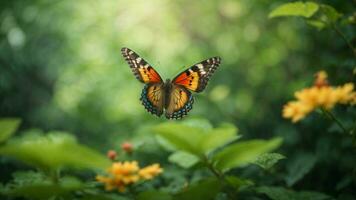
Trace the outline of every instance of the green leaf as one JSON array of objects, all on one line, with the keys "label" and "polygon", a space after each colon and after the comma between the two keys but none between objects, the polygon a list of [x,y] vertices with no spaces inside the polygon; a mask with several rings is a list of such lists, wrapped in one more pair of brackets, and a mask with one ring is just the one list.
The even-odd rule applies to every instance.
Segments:
[{"label": "green leaf", "polygon": [[180,151],[179,151],[170,155],[168,159],[171,163],[174,163],[184,168],[189,168],[193,166],[199,162],[199,158],[192,154]]},{"label": "green leaf", "polygon": [[333,23],[337,21],[341,16],[342,18],[342,14],[338,12],[335,8],[331,6],[326,4],[322,4],[321,7],[322,10],[324,15],[327,17],[327,21]]},{"label": "green leaf", "polygon": [[206,131],[206,130],[203,129],[198,127],[193,127],[188,125],[180,124],[176,122],[167,122],[158,125],[154,127],[154,131],[171,144],[177,149],[191,153],[197,156],[200,156],[204,153],[199,149],[198,142],[199,144],[205,135]]},{"label": "green leaf", "polygon": [[171,200],[173,199],[171,195],[167,193],[158,191],[153,191],[153,190],[151,191],[147,191],[140,193],[137,197],[138,200]]},{"label": "green leaf", "polygon": [[213,178],[209,178],[201,181],[190,186],[183,191],[175,195],[174,198],[176,200],[186,200],[199,199],[210,200],[214,199],[218,192],[220,191],[221,187],[220,183],[217,179]]},{"label": "green leaf", "polygon": [[0,147],[0,155],[4,155],[14,157],[28,164],[47,170],[57,170],[62,167],[97,169],[103,169],[110,165],[110,161],[103,155],[90,148],[80,144],[78,144],[73,136],[63,132],[52,132],[46,135],[28,135],[10,140],[5,145]]},{"label": "green leaf", "polygon": [[327,25],[324,21],[318,20],[310,20],[312,19],[306,21],[307,24],[316,28],[319,30],[320,30],[324,29]]},{"label": "green leaf", "polygon": [[239,167],[246,165],[256,160],[258,156],[262,154],[273,150],[280,146],[282,142],[282,138],[277,138],[270,140],[253,140],[244,142],[240,142],[229,146],[224,149],[213,156],[213,160],[215,164],[218,169],[223,171],[227,171],[232,168]]},{"label": "green leaf", "polygon": [[191,119],[185,120],[181,122],[183,124],[187,126],[203,129],[205,131],[213,130],[211,129],[213,128],[211,124],[207,119],[201,118],[193,118]]},{"label": "green leaf", "polygon": [[280,187],[271,187],[264,186],[256,188],[256,192],[267,195],[270,199],[275,200],[319,200],[332,199],[327,195],[322,193],[305,191],[298,192]]},{"label": "green leaf", "polygon": [[39,173],[33,172],[20,172],[14,174],[14,181],[5,186],[2,190],[3,195],[14,197],[24,197],[28,199],[48,199],[54,196],[63,196],[67,195],[72,192],[83,188],[83,183],[76,178],[67,176],[60,179],[55,183],[46,177]]},{"label": "green leaf", "polygon": [[237,129],[234,125],[230,124],[225,124],[225,125],[218,128],[214,129],[207,134],[208,135],[204,137],[199,145],[202,151],[203,151],[207,154],[219,147],[220,147],[235,140],[239,138],[237,135]]},{"label": "green leaf", "polygon": [[251,186],[255,185],[254,184],[251,180],[243,179],[239,178],[235,176],[228,176],[225,178],[228,183],[236,189],[236,191],[237,191],[245,187],[245,188]]},{"label": "green leaf", "polygon": [[17,129],[21,122],[21,120],[17,118],[3,118],[1,119],[0,120],[0,143],[3,142],[9,138]]},{"label": "green leaf", "polygon": [[276,8],[272,11],[270,12],[269,17],[270,18],[278,17],[283,16],[299,16],[307,18],[309,18],[315,14],[318,10],[319,9],[319,5],[317,3],[311,2],[306,2],[296,1],[298,2],[286,3],[281,5]]},{"label": "green leaf", "polygon": [[306,154],[302,153],[304,154],[299,154],[294,160],[287,165],[288,174],[285,178],[285,180],[287,184],[289,187],[293,185],[305,176],[314,166],[316,162],[316,158],[314,155],[308,154]]},{"label": "green leaf", "polygon": [[265,153],[261,155],[253,162],[253,163],[257,165],[266,170],[269,169],[275,165],[279,160],[284,159],[285,159],[285,156],[282,155],[277,153]]}]

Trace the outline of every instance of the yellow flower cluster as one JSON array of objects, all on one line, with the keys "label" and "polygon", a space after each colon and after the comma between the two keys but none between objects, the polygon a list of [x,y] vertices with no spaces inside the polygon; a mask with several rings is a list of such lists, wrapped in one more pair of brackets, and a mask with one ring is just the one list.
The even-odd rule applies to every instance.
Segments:
[{"label": "yellow flower cluster", "polygon": [[292,122],[296,122],[304,118],[308,114],[317,108],[321,108],[329,110],[333,108],[337,103],[342,104],[349,104],[353,105],[356,104],[356,94],[353,83],[347,83],[341,86],[332,87],[328,84],[326,72],[322,71],[316,74],[316,78],[313,87],[303,89],[294,93],[297,100],[288,102],[283,109],[283,118],[291,118]]},{"label": "yellow flower cluster", "polygon": [[123,162],[114,162],[111,167],[107,171],[110,176],[97,176],[96,179],[97,181],[105,184],[105,189],[109,191],[117,189],[121,192],[125,192],[126,186],[131,185],[135,183],[140,180],[148,180],[153,178],[163,172],[163,170],[159,164],[154,164],[140,169],[137,161],[130,162],[127,161]]}]

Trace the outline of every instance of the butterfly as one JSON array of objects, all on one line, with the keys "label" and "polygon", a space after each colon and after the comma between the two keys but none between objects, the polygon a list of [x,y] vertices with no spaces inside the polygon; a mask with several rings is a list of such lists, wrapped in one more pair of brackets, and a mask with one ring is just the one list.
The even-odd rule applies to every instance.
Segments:
[{"label": "butterfly", "polygon": [[140,100],[147,111],[159,117],[165,112],[165,117],[168,119],[179,119],[185,116],[192,108],[194,101],[194,99],[191,92],[202,92],[206,87],[210,78],[221,62],[221,57],[213,57],[196,64],[177,75],[172,81],[168,79],[164,82],[161,77],[152,66],[131,49],[127,48],[122,48],[121,51],[123,56],[131,68],[134,75],[140,82],[145,83],[145,85],[142,91]]}]

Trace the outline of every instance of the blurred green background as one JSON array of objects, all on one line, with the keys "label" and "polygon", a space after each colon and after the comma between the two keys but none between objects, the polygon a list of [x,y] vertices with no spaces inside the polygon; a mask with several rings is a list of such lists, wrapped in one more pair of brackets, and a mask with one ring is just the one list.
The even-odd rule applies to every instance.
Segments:
[{"label": "blurred green background", "polygon": [[[222,63],[203,93],[195,95],[196,100],[193,109],[185,119],[208,119],[214,126],[229,121],[237,126],[244,138],[270,138],[277,135],[285,138],[282,151],[287,158],[298,160],[298,154],[319,155],[313,170],[296,188],[324,191],[329,194],[340,193],[334,185],[353,173],[352,151],[349,151],[348,141],[334,132],[338,129],[323,117],[312,120],[310,116],[302,123],[296,125],[281,118],[281,111],[284,104],[293,97],[294,91],[310,85],[316,72],[323,69],[330,73],[330,82],[337,84],[355,81],[355,76],[351,73],[356,64],[344,41],[331,30],[317,30],[298,18],[268,19],[268,12],[285,1],[249,0],[194,1],[142,0],[125,1],[121,0],[37,1],[0,1],[0,116],[5,117],[20,117],[23,121],[21,129],[37,128],[44,130],[60,130],[75,133],[81,142],[104,152],[109,149],[118,147],[122,141],[129,140],[143,133],[150,136],[144,128],[167,120],[149,115],[138,100],[143,86],[136,80],[119,52],[122,47],[129,47],[137,52],[165,78],[171,78],[184,69],[197,62],[213,56],[222,56]],[[343,13],[352,14],[355,10],[355,3],[348,1],[324,1]],[[355,118],[355,110],[340,107],[334,112],[349,126]],[[340,27],[347,37],[355,40],[355,25]],[[273,181],[280,182],[282,176],[288,173],[288,163],[283,163],[278,175],[274,175]],[[336,166],[335,159],[343,164]],[[273,182],[264,177],[264,182]],[[318,185],[310,180],[318,180]],[[337,149],[346,146],[343,150]],[[327,178],[330,173],[333,177]]]}]

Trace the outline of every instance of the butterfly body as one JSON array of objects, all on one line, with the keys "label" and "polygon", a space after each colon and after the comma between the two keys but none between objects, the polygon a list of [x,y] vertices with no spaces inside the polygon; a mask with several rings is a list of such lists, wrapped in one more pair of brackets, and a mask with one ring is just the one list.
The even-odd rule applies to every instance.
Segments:
[{"label": "butterfly body", "polygon": [[127,48],[122,48],[122,54],[130,66],[134,74],[138,80],[146,84],[142,91],[140,99],[146,110],[152,114],[160,116],[164,113],[166,118],[171,119],[179,119],[185,116],[192,108],[194,101],[191,91],[196,92],[200,92],[204,90],[212,73],[214,72],[220,63],[220,57],[214,57],[196,64],[179,74],[172,80],[168,79],[164,82],[158,73],[144,60],[133,51]]}]

